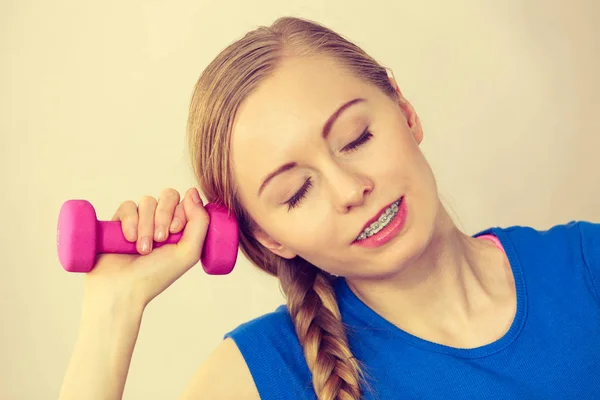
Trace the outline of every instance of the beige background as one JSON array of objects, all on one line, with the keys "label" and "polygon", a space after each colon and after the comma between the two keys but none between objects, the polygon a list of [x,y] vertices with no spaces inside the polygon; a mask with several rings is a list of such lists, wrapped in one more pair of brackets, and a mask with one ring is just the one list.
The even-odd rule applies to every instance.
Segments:
[{"label": "beige background", "polygon": [[[283,14],[313,18],[349,37],[394,71],[399,84],[419,113],[425,129],[423,148],[436,174],[444,201],[469,234],[489,226],[528,225],[542,229],[576,219],[600,221],[600,72],[600,4],[597,0],[545,1],[520,0],[454,1],[275,1],[79,1],[3,0],[0,4],[0,133],[2,194],[0,240],[0,399],[56,399],[77,332],[83,277],[63,271],[56,258],[55,239],[56,220],[60,206],[66,199],[83,198],[93,203],[100,219],[109,219],[121,201],[159,193],[164,186],[184,191],[193,183],[184,145],[185,122],[191,90],[200,72],[222,48],[259,24],[268,24]],[[125,391],[125,399],[175,399],[203,360],[228,330],[275,307],[283,301],[275,280],[256,272],[242,259],[230,277],[209,277],[196,267],[151,304],[145,315]]]}]

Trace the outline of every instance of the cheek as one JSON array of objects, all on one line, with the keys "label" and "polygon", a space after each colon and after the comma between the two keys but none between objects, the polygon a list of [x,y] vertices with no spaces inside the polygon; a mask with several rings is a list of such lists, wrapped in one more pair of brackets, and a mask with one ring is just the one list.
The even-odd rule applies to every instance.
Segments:
[{"label": "cheek", "polygon": [[306,217],[293,224],[289,224],[280,228],[282,232],[285,232],[285,238],[283,238],[291,249],[302,256],[317,253],[326,253],[327,249],[332,247],[332,243],[335,234],[331,228],[329,223],[319,222],[319,218],[310,218]]},{"label": "cheek", "polygon": [[386,179],[392,178],[392,182],[398,179],[400,175],[405,175],[407,167],[411,164],[412,155],[409,147],[400,136],[404,134],[403,132],[384,135],[380,135],[370,148],[368,153],[368,157],[363,161],[367,164],[364,165],[365,171],[369,171],[375,177]]},{"label": "cheek", "polygon": [[399,117],[394,118],[390,117],[383,126],[380,138],[373,148],[378,161],[387,168],[398,170],[406,170],[420,162],[418,158],[422,157],[420,148],[408,127],[402,123],[403,119]]},{"label": "cheek", "polygon": [[292,234],[292,240],[301,245],[305,250],[317,249],[321,248],[327,244],[327,237],[330,237],[330,234],[326,228],[326,225],[318,223],[314,220],[305,219],[300,228],[294,231],[296,232]]}]

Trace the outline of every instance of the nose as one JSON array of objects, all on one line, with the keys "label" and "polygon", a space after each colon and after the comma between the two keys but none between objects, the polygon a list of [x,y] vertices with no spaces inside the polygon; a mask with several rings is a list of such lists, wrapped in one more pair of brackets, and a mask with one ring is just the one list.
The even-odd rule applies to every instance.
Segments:
[{"label": "nose", "polygon": [[336,207],[340,212],[345,213],[351,210],[352,208],[363,204],[367,196],[373,189],[373,181],[365,176],[352,171],[348,171],[341,168],[337,168],[332,171],[330,180],[330,184]]}]

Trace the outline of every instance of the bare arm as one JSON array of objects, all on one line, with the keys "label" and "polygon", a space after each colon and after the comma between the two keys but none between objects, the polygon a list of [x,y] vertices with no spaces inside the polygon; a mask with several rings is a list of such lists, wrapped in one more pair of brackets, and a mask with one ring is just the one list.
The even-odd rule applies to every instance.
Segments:
[{"label": "bare arm", "polygon": [[[146,195],[138,205],[130,201],[123,202],[112,219],[122,222],[123,233],[131,242],[136,241],[139,255],[121,254],[103,254],[98,257],[92,271],[86,273],[83,308],[77,340],[61,388],[59,400],[121,400],[145,306],[199,261],[209,221],[209,217],[195,189],[190,189],[181,203],[179,194],[171,189],[164,189],[158,201]],[[200,369],[186,392],[184,399],[249,399],[259,399],[250,373],[240,352],[231,340],[225,340]],[[158,248],[145,248],[139,238],[154,236],[155,227],[169,227],[175,215],[181,222],[178,228],[171,228],[171,233],[176,233],[185,227],[183,235],[177,244],[171,244]],[[135,234],[128,233],[133,229]]]},{"label": "bare arm", "polygon": [[180,400],[261,400],[255,384],[248,367],[242,355],[234,341],[228,338],[221,343],[198,370],[187,387]]},{"label": "bare arm", "polygon": [[[101,399],[106,400],[121,399],[138,333],[143,311],[125,307],[89,307],[84,309],[77,341],[62,386],[59,400]],[[225,339],[199,368],[181,397],[181,400],[229,400],[260,400],[259,394],[245,360],[233,340]],[[130,310],[124,312],[119,309]]]},{"label": "bare arm", "polygon": [[143,311],[139,308],[90,306],[84,307],[77,339],[62,385],[59,400],[84,399],[92,400],[99,399],[106,400],[121,399],[132,355],[137,338]]}]

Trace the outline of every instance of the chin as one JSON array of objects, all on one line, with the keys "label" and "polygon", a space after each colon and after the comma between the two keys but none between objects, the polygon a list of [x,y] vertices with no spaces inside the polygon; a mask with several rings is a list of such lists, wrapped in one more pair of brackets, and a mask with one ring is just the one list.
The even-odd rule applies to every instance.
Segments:
[{"label": "chin", "polygon": [[[439,211],[438,207],[419,209],[418,218],[413,206],[409,208],[406,224],[401,234],[393,240],[389,242],[384,251],[378,251],[367,256],[363,253],[358,258],[359,262],[353,261],[357,266],[359,273],[355,275],[356,278],[377,280],[388,279],[395,276],[400,275],[413,265],[420,259],[427,250],[435,232]],[[426,206],[426,203],[419,203],[419,205]]]}]

